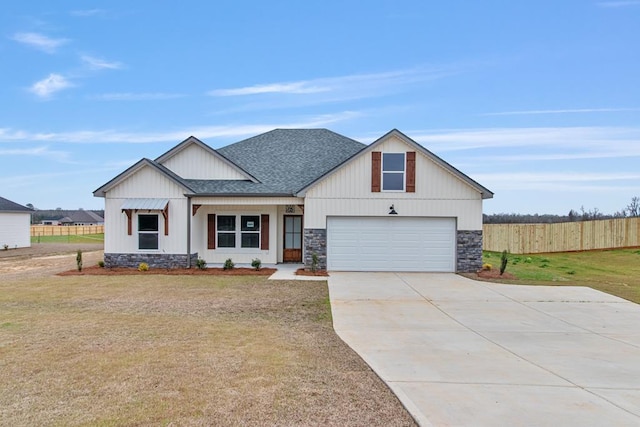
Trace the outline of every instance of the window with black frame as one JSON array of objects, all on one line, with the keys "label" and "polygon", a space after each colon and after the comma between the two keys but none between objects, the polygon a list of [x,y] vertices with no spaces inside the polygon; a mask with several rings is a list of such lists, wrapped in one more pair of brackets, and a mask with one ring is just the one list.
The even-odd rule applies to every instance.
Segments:
[{"label": "window with black frame", "polygon": [[140,214],[138,217],[138,246],[140,250],[157,250],[159,247],[159,240],[158,236],[159,226],[158,214]]}]

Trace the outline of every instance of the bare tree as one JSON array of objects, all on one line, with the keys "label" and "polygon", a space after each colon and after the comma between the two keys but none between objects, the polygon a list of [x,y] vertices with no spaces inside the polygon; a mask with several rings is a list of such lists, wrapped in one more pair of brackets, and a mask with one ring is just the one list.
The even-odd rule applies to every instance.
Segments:
[{"label": "bare tree", "polygon": [[640,215],[640,197],[636,196],[635,196],[631,199],[631,203],[627,206],[626,211],[630,217],[639,217]]}]

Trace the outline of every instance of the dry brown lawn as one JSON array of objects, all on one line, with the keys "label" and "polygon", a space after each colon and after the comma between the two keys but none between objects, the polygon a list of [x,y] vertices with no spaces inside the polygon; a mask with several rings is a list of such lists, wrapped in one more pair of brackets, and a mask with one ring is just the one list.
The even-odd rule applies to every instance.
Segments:
[{"label": "dry brown lawn", "polygon": [[0,279],[0,425],[22,426],[45,425],[62,426],[181,425],[284,425],[387,426],[416,425],[397,399],[359,357],[337,337],[332,328],[326,282],[269,281],[263,277],[170,276],[49,276]]}]

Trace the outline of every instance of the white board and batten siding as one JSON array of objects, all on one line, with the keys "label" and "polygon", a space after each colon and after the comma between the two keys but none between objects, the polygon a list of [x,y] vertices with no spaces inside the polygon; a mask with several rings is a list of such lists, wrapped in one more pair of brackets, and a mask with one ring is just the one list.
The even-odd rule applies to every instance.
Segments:
[{"label": "white board and batten siding", "polygon": [[159,215],[159,252],[170,254],[181,254],[186,253],[187,213],[187,200],[184,196],[184,189],[177,185],[162,174],[150,167],[144,167],[128,178],[109,190],[106,194],[105,201],[105,253],[127,253],[138,252],[137,213],[132,217],[132,235],[127,235],[127,216],[122,211],[123,204],[128,200],[135,198],[163,198],[169,200],[169,235],[164,235],[164,220],[162,214],[158,211],[149,212],[143,211],[137,212],[143,214],[151,213]]},{"label": "white board and batten siding", "polygon": [[[460,178],[438,164],[417,150],[416,161],[416,193],[394,192],[371,192],[371,152],[366,152],[337,170],[307,191],[305,201],[305,228],[325,228],[328,216],[374,216],[387,215],[392,204],[400,216],[419,217],[445,217],[456,218],[458,230],[482,230],[482,198],[479,191]],[[393,136],[376,147],[374,151],[391,152],[400,152],[415,151],[415,147],[410,146],[401,140]]]},{"label": "white board and batten siding", "polygon": [[386,217],[328,217],[327,222],[327,251],[328,269],[335,271],[394,271],[455,272],[455,247],[456,223],[454,218],[417,218],[388,216]]},{"label": "white board and batten siding", "polygon": [[6,245],[12,249],[32,246],[31,245],[30,240],[30,230],[31,214],[28,212],[0,212],[0,251]]},{"label": "white board and batten siding", "polygon": [[186,179],[210,179],[233,180],[243,180],[248,178],[232,166],[208,152],[198,145],[193,144],[187,147],[172,157],[163,162],[163,165],[178,175]]}]

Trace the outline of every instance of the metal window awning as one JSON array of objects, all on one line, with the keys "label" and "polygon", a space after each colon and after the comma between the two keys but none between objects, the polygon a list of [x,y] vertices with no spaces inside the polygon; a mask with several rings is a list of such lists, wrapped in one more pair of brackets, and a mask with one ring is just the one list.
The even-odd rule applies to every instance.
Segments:
[{"label": "metal window awning", "polygon": [[121,207],[122,212],[126,214],[127,218],[127,234],[132,236],[132,212],[141,210],[144,211],[161,211],[164,218],[164,234],[169,235],[169,211],[168,207],[169,199],[149,198],[139,198],[137,199],[129,199],[124,202]]},{"label": "metal window awning", "polygon": [[169,199],[153,198],[137,198],[135,199],[129,199],[124,202],[121,207],[122,210],[161,210],[159,211],[165,210],[169,202]]}]

